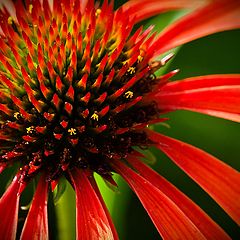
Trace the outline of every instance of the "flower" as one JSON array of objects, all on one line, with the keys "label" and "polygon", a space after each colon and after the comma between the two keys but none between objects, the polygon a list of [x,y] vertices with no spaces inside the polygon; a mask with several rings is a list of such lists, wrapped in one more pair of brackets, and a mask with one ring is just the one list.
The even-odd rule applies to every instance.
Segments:
[{"label": "flower", "polygon": [[[40,178],[26,219],[21,234],[21,239],[48,239],[47,199],[50,186],[54,190],[60,178],[65,177],[72,185],[76,193],[76,207],[77,239],[119,239],[92,173],[96,172],[109,183],[116,185],[112,177],[113,172],[122,176],[137,195],[163,239],[229,239],[228,235],[194,203],[165,179],[155,172],[139,159],[143,156],[134,147],[146,148],[154,146],[162,151],[208,193],[229,215],[235,222],[240,223],[239,190],[240,179],[238,172],[214,157],[197,148],[151,130],[147,126],[167,120],[161,114],[180,109],[198,112],[238,122],[240,121],[240,74],[200,76],[172,82],[168,80],[178,72],[173,71],[157,78],[154,73],[165,64],[174,55],[170,54],[158,61],[154,59],[159,55],[189,41],[220,31],[239,28],[240,24],[240,5],[234,0],[190,1],[158,0],[130,1],[114,12],[113,4],[106,1],[101,5],[95,5],[93,0],[53,1],[52,7],[47,0],[22,1],[15,1],[15,15],[4,6],[0,12],[1,35],[0,70],[0,172],[9,167],[18,166],[16,174],[0,201],[0,215],[5,217],[1,219],[0,234],[5,239],[15,239],[17,228],[18,213],[20,196],[30,181]],[[132,34],[133,26],[142,20],[164,11],[190,7],[190,12],[158,35],[151,34],[151,27],[144,31],[140,28]]]}]

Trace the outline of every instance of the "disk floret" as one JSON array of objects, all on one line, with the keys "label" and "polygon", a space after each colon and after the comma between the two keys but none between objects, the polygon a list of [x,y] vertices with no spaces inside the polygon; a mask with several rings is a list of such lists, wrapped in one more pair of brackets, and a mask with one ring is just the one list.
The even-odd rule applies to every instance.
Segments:
[{"label": "disk floret", "polygon": [[6,9],[1,10],[0,21],[4,33],[0,40],[1,47],[0,84],[0,162],[6,164],[19,163],[23,179],[34,177],[41,169],[47,172],[49,180],[55,180],[68,169],[74,166],[81,168],[88,168],[103,175],[109,175],[111,170],[108,163],[113,158],[126,158],[134,146],[147,147],[150,143],[144,130],[147,125],[155,121],[159,116],[159,112],[156,104],[148,98],[160,82],[154,75],[154,71],[161,66],[161,62],[149,63],[149,57],[147,53],[147,46],[152,42],[154,35],[147,38],[152,28],[145,31],[140,29],[130,36],[134,24],[123,14],[121,8],[114,13],[111,5],[104,3],[100,8],[94,9],[93,1],[89,1],[85,11],[81,12],[79,1],[75,1],[71,4],[59,4],[50,9],[47,1],[43,1],[42,5],[37,1],[25,7],[17,1],[16,6],[16,19],[9,14]]}]

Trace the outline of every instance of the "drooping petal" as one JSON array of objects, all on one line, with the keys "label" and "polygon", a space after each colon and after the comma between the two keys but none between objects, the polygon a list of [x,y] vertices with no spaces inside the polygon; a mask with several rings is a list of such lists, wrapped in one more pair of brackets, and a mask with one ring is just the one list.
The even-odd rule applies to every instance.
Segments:
[{"label": "drooping petal", "polygon": [[230,216],[234,220],[240,225],[240,203],[238,200],[240,196],[240,176],[239,172],[207,153],[195,147],[185,143],[157,133],[150,131],[148,131],[150,139],[157,143],[156,147],[162,151],[171,159],[212,197]]},{"label": "drooping petal", "polygon": [[159,108],[163,111],[170,111],[180,109],[189,110],[198,112],[214,116],[219,117],[238,122],[240,122],[240,75],[234,74],[236,75],[213,75],[208,76],[196,77],[174,82],[169,83],[159,89],[159,93],[155,94],[158,101]]},{"label": "drooping petal", "polygon": [[117,160],[112,162],[113,169],[122,176],[137,195],[153,222],[163,239],[206,239],[185,214],[181,210],[171,199],[151,183],[146,179],[141,176],[128,167],[123,163]]},{"label": "drooping petal", "polygon": [[184,17],[164,30],[158,37],[156,41],[148,50],[148,52],[154,52],[154,56],[158,56],[160,54],[180,45],[205,36],[218,32],[227,30],[236,29],[240,27],[240,6],[239,1],[233,0],[214,0],[209,2],[209,4],[201,8],[198,8],[193,12]]},{"label": "drooping petal", "polygon": [[142,162],[135,157],[129,157],[128,162],[137,170],[139,174],[150,182],[174,202],[202,233],[207,239],[216,239],[214,240],[222,239],[220,240],[227,239],[231,238],[199,207],[173,185]]},{"label": "drooping petal", "polygon": [[108,221],[111,228],[114,239],[118,239],[118,235],[114,225],[112,221],[112,219],[110,215],[103,199],[98,187],[94,178],[92,177],[93,178],[89,178],[89,180],[91,183],[92,187],[93,187],[96,194],[97,194],[98,198],[99,199],[104,210],[107,218],[108,218]]},{"label": "drooping petal", "polygon": [[19,180],[19,176],[15,176],[11,184],[6,191],[0,200],[0,214],[1,218],[0,225],[0,233],[1,239],[6,240],[14,240],[16,236],[16,234],[18,218],[19,200],[20,196],[19,191],[20,185]]},{"label": "drooping petal", "polygon": [[75,169],[70,172],[71,177],[76,193],[76,204],[77,212],[76,216],[77,238],[79,240],[84,240],[107,239],[115,239],[110,225],[104,208],[101,203],[101,202],[96,193],[93,186],[91,184],[89,178],[93,177],[86,172],[76,169]]},{"label": "drooping petal", "polygon": [[38,240],[48,240],[48,223],[47,210],[47,206],[48,190],[49,184],[46,180],[46,178],[44,174],[43,174],[40,179],[31,206],[23,228],[20,240],[27,240],[31,239]]},{"label": "drooping petal", "polygon": [[198,7],[206,1],[192,0],[160,0],[162,1],[156,0],[132,0],[134,1],[129,1],[124,4],[123,7],[123,11],[127,13],[129,17],[134,19],[135,24],[143,20],[153,16],[167,11],[179,9],[190,8],[192,9]]}]

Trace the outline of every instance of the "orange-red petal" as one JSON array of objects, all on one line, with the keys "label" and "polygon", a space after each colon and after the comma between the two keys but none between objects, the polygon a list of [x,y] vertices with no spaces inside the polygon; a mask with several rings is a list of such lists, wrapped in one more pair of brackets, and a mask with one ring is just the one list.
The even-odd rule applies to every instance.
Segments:
[{"label": "orange-red petal", "polygon": [[158,231],[163,238],[164,239],[201,239],[206,239],[198,229],[175,203],[166,195],[145,178],[135,172],[123,163],[120,161],[116,160],[112,162],[113,169],[123,177],[136,194],[141,202],[148,213]]},{"label": "orange-red petal", "polygon": [[20,194],[18,194],[20,186],[19,180],[19,176],[15,176],[11,184],[3,195],[0,200],[0,214],[1,218],[0,225],[0,233],[1,239],[6,240],[14,240],[16,236],[17,224],[18,220],[18,216],[19,202]]},{"label": "orange-red petal", "polygon": [[84,240],[107,239],[116,239],[113,234],[112,229],[109,223],[107,215],[104,208],[101,203],[101,201],[95,191],[89,179],[93,175],[81,170],[75,169],[70,172],[71,179],[76,193],[76,204],[77,212],[76,216],[77,240]]},{"label": "orange-red petal", "polygon": [[129,157],[128,162],[137,170],[139,174],[150,182],[156,187],[173,201],[183,212],[193,223],[207,239],[218,240],[231,239],[211,218],[199,207],[185,195],[169,182],[142,162],[135,157]]},{"label": "orange-red petal", "polygon": [[207,153],[195,147],[185,143],[160,134],[152,131],[148,131],[150,139],[156,142],[156,147],[162,151],[176,164],[208,193],[229,215],[229,216],[239,224],[240,224],[240,203],[238,200],[240,197],[240,176],[239,172]]},{"label": "orange-red petal", "polygon": [[46,180],[46,178],[44,174],[43,174],[40,179],[31,206],[23,228],[20,240],[27,240],[32,239],[37,240],[48,239],[48,225],[47,208],[47,204],[48,192],[49,184]]},{"label": "orange-red petal", "polygon": [[205,6],[197,9],[168,27],[160,34],[155,42],[148,51],[150,52],[154,52],[154,57],[169,50],[180,45],[202,37],[208,35],[218,32],[227,30],[236,29],[240,27],[240,6],[239,1],[235,0],[212,0]]},{"label": "orange-red petal", "polygon": [[134,19],[134,23],[137,23],[143,20],[153,16],[167,11],[179,9],[190,8],[192,9],[197,7],[204,3],[204,1],[194,0],[160,0],[162,1],[156,0],[133,0],[126,2],[123,6],[123,11],[127,13],[130,18]]},{"label": "orange-red petal", "polygon": [[198,112],[214,116],[219,117],[238,122],[240,122],[240,75],[215,75],[209,76],[195,77],[187,79],[166,84],[166,85],[159,89],[159,93],[155,94],[158,100],[159,108],[163,111],[170,111],[180,109],[189,110]]}]

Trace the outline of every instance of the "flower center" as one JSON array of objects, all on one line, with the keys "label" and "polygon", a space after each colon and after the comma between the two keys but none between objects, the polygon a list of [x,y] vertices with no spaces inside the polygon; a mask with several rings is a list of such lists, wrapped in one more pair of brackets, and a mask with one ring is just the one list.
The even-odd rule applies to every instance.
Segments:
[{"label": "flower center", "polygon": [[46,170],[50,181],[56,179],[70,167],[88,168],[102,175],[109,174],[110,170],[108,163],[114,157],[126,158],[134,146],[147,147],[150,142],[145,134],[144,129],[150,122],[158,118],[159,112],[155,103],[151,100],[146,98],[158,82],[153,74],[156,67],[148,64],[149,59],[146,52],[147,47],[152,38],[147,39],[148,31],[144,32],[138,31],[130,36],[133,24],[119,10],[114,13],[110,5],[103,5],[101,10],[88,5],[85,12],[81,13],[80,6],[73,4],[69,6],[60,5],[52,12],[47,4],[40,6],[31,4],[27,6],[21,6],[17,11],[17,20],[6,14],[3,28],[5,35],[1,40],[0,92],[0,162],[10,164],[16,162],[20,163],[23,179],[31,178],[41,170]]}]

